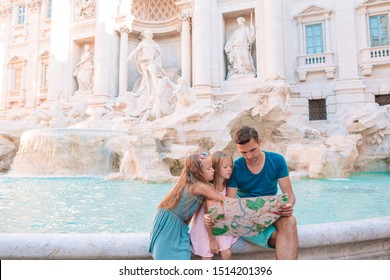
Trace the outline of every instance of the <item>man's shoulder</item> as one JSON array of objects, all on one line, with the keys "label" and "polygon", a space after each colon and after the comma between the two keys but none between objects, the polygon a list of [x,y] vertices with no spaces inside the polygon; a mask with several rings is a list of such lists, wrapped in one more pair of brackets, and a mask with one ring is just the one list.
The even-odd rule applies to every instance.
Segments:
[{"label": "man's shoulder", "polygon": [[268,151],[264,151],[264,152],[266,156],[266,157],[271,158],[283,158],[285,157],[281,154],[276,152]]},{"label": "man's shoulder", "polygon": [[245,159],[241,156],[237,158],[234,160],[234,165],[238,164],[236,165],[242,165],[244,163]]}]

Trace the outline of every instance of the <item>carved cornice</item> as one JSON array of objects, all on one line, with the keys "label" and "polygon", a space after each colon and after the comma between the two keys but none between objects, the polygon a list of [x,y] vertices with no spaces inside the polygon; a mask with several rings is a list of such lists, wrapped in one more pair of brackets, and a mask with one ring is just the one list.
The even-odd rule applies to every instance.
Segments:
[{"label": "carved cornice", "polygon": [[27,5],[27,9],[28,7],[29,11],[34,12],[39,11],[40,8],[42,3],[42,0],[30,0],[26,3]]},{"label": "carved cornice", "polygon": [[9,2],[0,6],[0,17],[3,18],[7,17],[12,15],[12,9],[13,11],[12,4]]}]

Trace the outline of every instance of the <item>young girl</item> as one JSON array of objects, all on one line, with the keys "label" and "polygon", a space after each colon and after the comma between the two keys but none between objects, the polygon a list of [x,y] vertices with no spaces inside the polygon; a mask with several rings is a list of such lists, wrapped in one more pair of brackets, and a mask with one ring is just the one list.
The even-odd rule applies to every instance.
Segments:
[{"label": "young girl", "polygon": [[178,182],[157,207],[159,208],[153,223],[150,246],[148,251],[152,254],[153,258],[158,260],[169,259],[185,259],[189,260],[191,255],[189,229],[188,224],[193,214],[203,203],[203,197],[214,200],[223,201],[225,197],[213,189],[211,182],[213,179],[214,171],[210,157],[205,153],[200,154],[192,154],[186,158],[182,172]]},{"label": "young girl", "polygon": [[[214,253],[221,252],[221,258],[225,260],[231,258],[231,247],[238,239],[238,237],[228,236],[212,236],[211,229],[207,228],[204,222],[204,216],[206,207],[200,207],[196,213],[195,212],[193,223],[190,231],[191,245],[191,249],[193,253],[202,257],[202,259],[212,259]],[[231,175],[233,166],[233,158],[221,151],[216,151],[211,156],[213,169],[215,170],[213,182],[215,188],[220,194],[225,195],[226,191],[227,182]]]}]

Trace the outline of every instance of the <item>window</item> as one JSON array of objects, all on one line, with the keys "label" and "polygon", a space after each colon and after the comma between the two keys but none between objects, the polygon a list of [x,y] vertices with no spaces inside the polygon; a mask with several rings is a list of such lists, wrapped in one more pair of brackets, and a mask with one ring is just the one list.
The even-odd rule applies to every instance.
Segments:
[{"label": "window", "polygon": [[20,5],[19,7],[18,5],[18,11],[17,24],[23,24],[25,23],[26,13],[26,7],[24,5]]},{"label": "window", "polygon": [[48,66],[47,64],[43,64],[42,67],[42,77],[41,86],[43,87],[47,87],[48,85]]},{"label": "window", "polygon": [[327,120],[326,103],[326,99],[312,99],[314,100],[309,100],[309,120]]},{"label": "window", "polygon": [[21,68],[15,68],[13,72],[13,91],[15,92],[19,92],[22,88],[22,81],[23,69]]},{"label": "window", "polygon": [[388,27],[389,23],[387,14],[383,14],[383,15],[370,16],[369,19],[370,37],[371,43],[371,47],[383,46],[389,44],[388,31]]},{"label": "window", "polygon": [[47,8],[47,18],[51,18],[52,16],[52,0],[48,0],[47,5],[48,5]]},{"label": "window", "polygon": [[390,94],[385,94],[381,95],[375,95],[375,102],[379,104],[381,106],[387,105],[390,104]]},{"label": "window", "polygon": [[319,24],[305,25],[306,49],[306,54],[314,54],[323,53],[324,51],[323,29],[323,27],[322,23],[317,23]]}]

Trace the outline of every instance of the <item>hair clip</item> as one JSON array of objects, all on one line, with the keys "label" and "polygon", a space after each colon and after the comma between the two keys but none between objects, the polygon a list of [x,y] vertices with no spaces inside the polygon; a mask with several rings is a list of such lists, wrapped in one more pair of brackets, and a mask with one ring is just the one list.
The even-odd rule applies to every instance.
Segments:
[{"label": "hair clip", "polygon": [[208,156],[209,155],[205,152],[202,152],[199,156],[199,162],[201,162],[204,158]]}]

